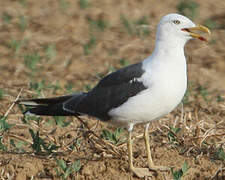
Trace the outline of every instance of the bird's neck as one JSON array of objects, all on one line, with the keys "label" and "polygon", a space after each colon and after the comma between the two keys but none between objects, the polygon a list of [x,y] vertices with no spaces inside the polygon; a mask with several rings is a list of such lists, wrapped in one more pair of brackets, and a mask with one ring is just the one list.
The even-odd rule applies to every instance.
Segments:
[{"label": "bird's neck", "polygon": [[154,54],[158,54],[162,55],[165,54],[167,56],[180,56],[184,54],[184,48],[186,41],[185,41],[182,39],[171,39],[168,37],[169,38],[161,39],[157,38],[156,41],[155,48],[153,52]]},{"label": "bird's neck", "polygon": [[185,43],[180,43],[166,42],[161,40],[157,40],[156,43],[155,48],[151,56],[150,56],[146,59],[145,59],[144,63],[146,67],[151,67],[162,63],[167,66],[168,65],[172,64],[172,65],[176,64],[176,66],[186,66],[186,61],[184,53],[184,47]]}]

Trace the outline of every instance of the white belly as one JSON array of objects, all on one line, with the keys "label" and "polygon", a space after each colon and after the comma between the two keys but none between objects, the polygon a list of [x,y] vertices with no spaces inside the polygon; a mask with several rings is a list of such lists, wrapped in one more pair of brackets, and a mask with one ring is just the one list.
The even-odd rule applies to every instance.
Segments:
[{"label": "white belly", "polygon": [[111,123],[118,126],[124,126],[129,127],[127,126],[143,123],[147,123],[156,120],[165,115],[171,112],[181,101],[183,97],[186,90],[187,85],[187,81],[186,70],[182,69],[178,69],[178,70],[170,73],[168,68],[158,74],[146,73],[144,78],[146,79],[146,76],[150,76],[152,81],[147,82],[149,88],[143,91],[137,95],[131,98],[121,106],[117,108],[112,109],[109,114],[112,118]]}]

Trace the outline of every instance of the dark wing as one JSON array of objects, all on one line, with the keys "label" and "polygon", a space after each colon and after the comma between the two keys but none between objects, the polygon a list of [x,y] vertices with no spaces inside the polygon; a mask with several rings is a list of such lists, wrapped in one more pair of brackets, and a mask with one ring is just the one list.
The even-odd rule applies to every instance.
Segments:
[{"label": "dark wing", "polygon": [[64,103],[64,108],[69,111],[73,112],[77,112],[90,115],[98,118],[102,120],[109,120],[110,118],[108,112],[113,108],[117,107],[121,105],[125,102],[131,97],[146,89],[147,89],[142,82],[138,81],[137,82],[137,78],[141,77],[145,71],[142,68],[142,63],[137,63],[139,64],[134,64],[127,67],[121,69],[108,75],[101,80],[97,85],[97,86],[83,96],[78,102],[76,98],[75,99],[71,98],[71,99]]}]

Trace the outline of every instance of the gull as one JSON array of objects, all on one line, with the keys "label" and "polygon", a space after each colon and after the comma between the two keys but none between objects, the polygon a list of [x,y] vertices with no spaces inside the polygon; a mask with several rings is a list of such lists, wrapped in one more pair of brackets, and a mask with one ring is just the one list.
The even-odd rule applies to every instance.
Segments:
[{"label": "gull", "polygon": [[[27,115],[65,116],[76,116],[89,115],[105,122],[110,123],[118,127],[126,127],[128,134],[127,146],[129,162],[129,168],[136,176],[141,177],[150,176],[150,170],[168,170],[168,168],[163,166],[156,166],[153,161],[150,149],[148,129],[150,122],[157,120],[171,112],[181,101],[185,93],[187,86],[187,72],[186,61],[184,53],[184,47],[187,41],[195,38],[206,41],[205,37],[194,31],[200,31],[210,34],[210,30],[206,27],[201,25],[195,25],[191,20],[184,16],[174,13],[163,16],[157,26],[155,47],[151,55],[141,62],[125,67],[105,76],[93,89],[88,92],[83,92],[59,97],[47,98],[18,100],[18,103],[31,107],[24,113]],[[133,166],[132,137],[132,131],[135,124],[143,124],[145,128],[144,132],[144,136],[147,155],[148,168],[138,168]]]}]

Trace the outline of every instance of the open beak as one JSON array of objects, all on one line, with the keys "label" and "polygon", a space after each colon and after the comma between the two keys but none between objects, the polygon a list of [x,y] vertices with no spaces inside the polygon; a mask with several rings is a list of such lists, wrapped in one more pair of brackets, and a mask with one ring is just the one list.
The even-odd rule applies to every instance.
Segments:
[{"label": "open beak", "polygon": [[199,39],[203,41],[207,41],[207,39],[202,36],[201,35],[194,32],[192,31],[199,31],[207,33],[209,35],[211,34],[210,30],[206,27],[201,25],[198,25],[198,26],[190,28],[183,28],[182,31],[184,31],[188,32],[191,37]]}]

